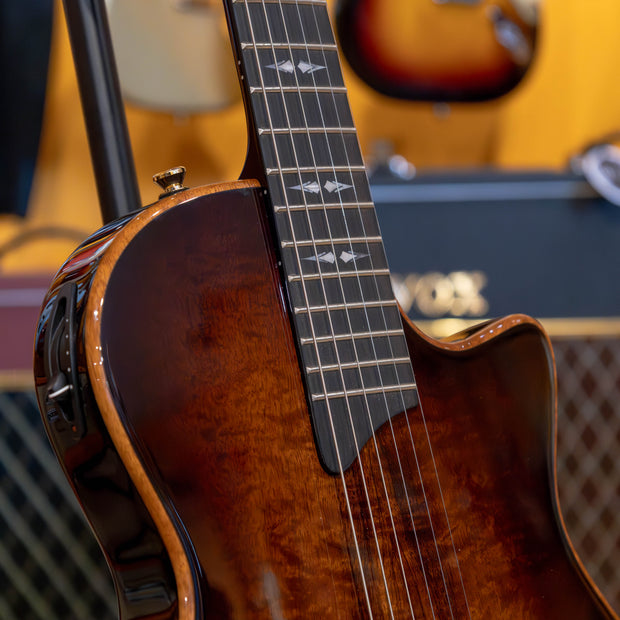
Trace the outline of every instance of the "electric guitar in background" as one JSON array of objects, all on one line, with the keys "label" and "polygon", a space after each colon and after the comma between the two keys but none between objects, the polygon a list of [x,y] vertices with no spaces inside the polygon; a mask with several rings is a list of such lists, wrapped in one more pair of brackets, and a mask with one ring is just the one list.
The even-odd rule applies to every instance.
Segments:
[{"label": "electric guitar in background", "polygon": [[187,190],[180,168],[157,177],[165,191],[158,202],[112,221],[82,244],[60,269],[44,303],[36,335],[35,374],[38,398],[50,439],[105,553],[116,586],[122,619],[136,619],[486,618],[616,618],[581,565],[566,535],[558,508],[555,472],[555,402],[553,357],[548,340],[536,322],[522,314],[496,320],[442,342],[428,339],[405,318],[396,302],[326,6],[322,0],[227,0],[226,6],[248,119],[250,152],[240,181]]},{"label": "electric guitar in background", "polygon": [[489,100],[506,94],[520,82],[534,59],[538,21],[538,0],[394,0],[387,2],[380,0],[339,0],[337,4],[336,21],[339,43],[348,62],[361,79],[376,90],[389,96],[413,100],[440,102]]}]

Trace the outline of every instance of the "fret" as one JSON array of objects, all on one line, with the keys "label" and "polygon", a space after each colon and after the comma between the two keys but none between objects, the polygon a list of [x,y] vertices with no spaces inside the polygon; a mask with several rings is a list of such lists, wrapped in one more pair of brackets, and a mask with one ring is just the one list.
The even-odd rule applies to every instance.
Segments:
[{"label": "fret", "polygon": [[326,49],[303,47],[258,47],[253,44],[242,52],[244,78],[251,89],[259,89],[253,92],[259,92],[263,90],[284,91],[303,89],[313,91],[317,89],[330,91],[344,88],[344,82],[338,55],[335,49]]},{"label": "fret", "polygon": [[342,197],[342,202],[371,202],[370,189],[365,171],[353,171],[349,173],[300,173],[269,176],[267,180],[272,202],[277,205],[298,204],[303,200],[307,205],[315,205],[327,202],[336,202],[338,197]]},{"label": "fret", "polygon": [[233,4],[283,4],[306,5],[326,5],[326,0],[232,0]]},{"label": "fret", "polygon": [[240,43],[303,42],[310,44],[332,44],[336,43],[330,24],[326,6],[317,6],[312,3],[303,2],[295,3],[265,2],[251,3],[233,3],[233,10]]},{"label": "fret", "polygon": [[356,134],[319,133],[309,134],[301,132],[293,135],[285,134],[278,134],[270,136],[262,135],[259,139],[267,174],[323,173],[365,173],[365,168]]},{"label": "fret", "polygon": [[375,270],[362,270],[346,272],[328,273],[319,273],[296,275],[292,275],[288,276],[288,281],[291,283],[303,281],[311,281],[321,279],[360,277],[390,276],[390,272],[389,269],[377,269]]},{"label": "fret", "polygon": [[322,342],[339,341],[349,339],[372,338],[377,337],[397,335],[402,334],[402,329],[398,329],[394,330],[375,330],[371,332],[352,333],[340,334],[331,334],[327,336],[321,336],[313,338],[300,338],[301,344],[318,343]]},{"label": "fret", "polygon": [[276,213],[293,212],[318,211],[329,210],[358,210],[362,209],[367,210],[374,210],[375,205],[371,202],[356,202],[348,203],[335,202],[331,203],[326,203],[310,205],[300,204],[286,205],[280,206],[274,205],[274,209]]},{"label": "fret", "polygon": [[[383,299],[383,305],[373,305],[373,302],[364,304],[351,303],[341,304],[343,309],[333,309],[329,311],[318,311],[310,313],[299,313],[294,316],[297,329],[297,335],[300,340],[304,339],[304,344],[330,342],[329,338],[336,334],[355,334],[372,333],[374,338],[379,338],[381,333],[388,332],[400,333],[402,329],[402,320],[397,305],[387,305]],[[334,307],[340,304],[326,304]]]},{"label": "fret", "polygon": [[[382,244],[377,243],[370,245],[365,244],[345,245],[318,248],[307,246],[303,248],[287,248],[282,250],[282,256],[285,269],[289,277],[288,281],[292,283],[298,281],[307,282],[316,279],[328,279],[339,276],[345,278],[355,275],[363,277],[365,273],[371,273],[376,276],[384,274],[387,269],[387,261]],[[296,280],[299,276],[303,280]]]},{"label": "fret", "polygon": [[319,51],[324,50],[338,50],[338,46],[335,44],[311,44],[303,42],[297,43],[288,43],[290,42],[282,43],[259,43],[243,42],[241,45],[242,50],[249,49],[255,49],[259,50],[264,49],[292,49],[315,50]]},{"label": "fret", "polygon": [[250,88],[250,94],[259,93],[325,93],[346,93],[347,91],[346,87],[333,86],[319,87],[307,86],[309,87],[293,86],[275,86],[267,87],[255,86]]},{"label": "fret", "polygon": [[352,396],[374,394],[381,394],[389,392],[402,392],[416,389],[416,383],[411,383],[409,384],[384,386],[380,386],[375,388],[362,388],[360,389],[337,392],[330,392],[326,394],[312,394],[312,400],[322,400],[326,399],[350,397]]},{"label": "fret", "polygon": [[[282,240],[290,242],[295,240],[328,238],[333,239],[336,244],[338,239],[365,239],[369,237],[381,237],[378,221],[374,210],[370,209],[309,209],[305,210],[284,211],[276,212],[276,223]],[[302,252],[301,256],[304,261],[335,264],[337,261],[344,264],[356,261],[358,257],[351,255],[340,256],[340,252],[353,250],[368,255],[368,249],[361,247],[347,247],[333,248],[339,251],[331,257],[317,257],[316,253]],[[371,254],[375,259],[380,257]]]},{"label": "fret", "polygon": [[337,304],[303,307],[296,307],[293,309],[296,314],[302,314],[326,311],[339,310],[361,309],[366,308],[382,307],[397,306],[398,304],[396,300],[390,300],[388,301],[362,302],[355,304]]},{"label": "fret", "polygon": [[308,239],[292,241],[281,241],[281,248],[296,247],[320,246],[329,245],[345,245],[355,243],[382,243],[382,237],[363,237],[363,238],[321,239]]},{"label": "fret", "polygon": [[269,175],[284,174],[303,173],[316,171],[317,172],[365,172],[365,166],[354,166],[339,165],[327,166],[321,165],[323,166],[302,166],[287,168],[266,168],[266,173]]},{"label": "fret", "polygon": [[401,358],[391,358],[363,361],[351,362],[344,364],[335,364],[320,366],[306,367],[306,372],[313,374],[319,372],[324,372],[361,368],[387,365],[410,364],[410,357],[403,357]]},{"label": "fret", "polygon": [[[331,341],[306,344],[301,349],[304,367],[321,367],[333,365],[374,362],[378,359],[407,357],[409,353],[403,334],[397,336],[377,337],[372,340],[368,339],[355,341],[351,339],[347,340]],[[403,377],[411,377],[411,375],[402,374]]]},{"label": "fret", "polygon": [[[288,290],[292,307],[298,307],[316,305],[351,304],[366,302],[389,301],[394,299],[389,272],[382,274],[377,273],[377,270],[372,270],[365,275],[352,271],[333,274],[322,274],[308,278],[304,277],[302,281],[289,283]],[[394,309],[394,314],[397,324],[387,326],[402,328],[396,309]],[[298,325],[300,325],[301,315],[296,315]],[[371,329],[376,329],[377,325],[371,325]]]},{"label": "fret", "polygon": [[307,305],[338,304],[343,303],[350,304],[368,301],[372,302],[393,300],[394,296],[390,280],[389,273],[381,275],[374,271],[364,276],[356,272],[338,273],[331,276],[326,274],[310,279],[305,277],[303,282],[289,283],[288,290],[292,308]]},{"label": "fret", "polygon": [[265,135],[294,134],[329,134],[333,133],[340,134],[356,134],[357,132],[356,127],[288,127],[286,128],[277,128],[273,129],[267,128],[258,128],[258,132],[259,136]]},{"label": "fret", "polygon": [[313,126],[317,127],[342,125],[348,127],[354,125],[346,94],[341,92],[333,92],[329,90],[319,91],[312,89],[304,91],[294,88],[284,92],[277,88],[272,92],[259,92],[252,94],[252,104],[257,126],[275,129],[287,129],[293,127]]}]

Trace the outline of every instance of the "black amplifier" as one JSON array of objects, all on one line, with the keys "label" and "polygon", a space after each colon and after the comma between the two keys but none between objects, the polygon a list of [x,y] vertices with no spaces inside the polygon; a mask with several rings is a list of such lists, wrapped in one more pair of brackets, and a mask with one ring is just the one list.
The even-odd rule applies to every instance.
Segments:
[{"label": "black amplifier", "polygon": [[387,167],[377,170],[371,177],[372,190],[398,299],[411,318],[417,321],[443,318],[476,319],[520,312],[543,319],[594,318],[604,320],[607,328],[616,329],[620,310],[620,208],[599,196],[582,176],[572,173],[490,171],[426,174],[405,180],[391,173]]}]

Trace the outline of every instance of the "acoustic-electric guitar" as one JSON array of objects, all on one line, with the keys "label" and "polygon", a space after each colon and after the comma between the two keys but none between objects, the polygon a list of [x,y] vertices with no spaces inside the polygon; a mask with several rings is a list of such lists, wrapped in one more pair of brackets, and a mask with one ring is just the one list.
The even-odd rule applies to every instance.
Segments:
[{"label": "acoustic-electric guitar", "polygon": [[324,0],[226,0],[226,7],[247,111],[250,144],[247,164],[240,181],[185,190],[175,171],[160,180],[167,190],[159,201],[107,225],[83,243],[60,269],[45,301],[37,331],[35,369],[38,397],[50,438],[106,556],[115,583],[121,618],[235,619],[472,618],[615,618],[576,556],[562,525],[556,489],[554,362],[548,339],[535,321],[521,314],[493,321],[448,340],[434,341],[423,335],[402,314],[396,302]]}]

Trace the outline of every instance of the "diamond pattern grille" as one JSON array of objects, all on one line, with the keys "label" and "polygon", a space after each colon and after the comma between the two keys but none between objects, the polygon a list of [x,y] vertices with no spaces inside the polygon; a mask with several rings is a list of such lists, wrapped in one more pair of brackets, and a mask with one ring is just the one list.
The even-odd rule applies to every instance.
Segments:
[{"label": "diamond pattern grille", "polygon": [[111,620],[118,617],[116,599],[107,566],[53,453],[43,430],[34,392],[0,393],[0,585],[0,619],[5,620],[54,620],[66,619],[85,620],[92,618]]},{"label": "diamond pattern grille", "polygon": [[[34,393],[0,393],[0,585],[0,616],[1,620],[112,619],[117,617],[116,599],[106,565],[44,435]],[[617,611],[620,606],[620,338],[558,339],[553,341],[558,371],[559,408],[558,415],[558,475],[562,507],[569,533],[584,563],[598,585]]]},{"label": "diamond pattern grille", "polygon": [[620,338],[555,338],[553,343],[558,375],[558,473],[560,500],[568,531],[587,569],[614,608],[620,611]]}]

